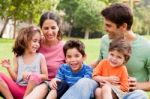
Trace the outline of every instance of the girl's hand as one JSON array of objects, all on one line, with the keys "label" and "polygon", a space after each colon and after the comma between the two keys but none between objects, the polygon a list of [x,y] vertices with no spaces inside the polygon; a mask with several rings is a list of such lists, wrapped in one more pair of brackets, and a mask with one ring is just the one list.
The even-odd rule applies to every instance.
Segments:
[{"label": "girl's hand", "polygon": [[57,81],[61,81],[55,78],[50,81],[50,85],[51,89],[56,90],[57,88]]},{"label": "girl's hand", "polygon": [[10,60],[9,59],[5,59],[1,61],[2,66],[6,68],[10,68],[11,67],[10,64]]},{"label": "girl's hand", "polygon": [[108,78],[108,82],[109,82],[114,85],[118,85],[120,80],[117,76],[111,76]]},{"label": "girl's hand", "polygon": [[24,73],[23,71],[23,79],[27,81],[28,81],[31,74],[31,72],[29,72],[25,71]]}]

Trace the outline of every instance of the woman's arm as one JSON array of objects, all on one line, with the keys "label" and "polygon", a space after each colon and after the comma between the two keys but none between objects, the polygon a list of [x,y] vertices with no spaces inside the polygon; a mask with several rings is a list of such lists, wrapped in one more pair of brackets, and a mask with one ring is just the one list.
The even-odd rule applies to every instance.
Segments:
[{"label": "woman's arm", "polygon": [[42,74],[40,76],[41,80],[48,80],[48,71],[46,61],[44,56],[42,56],[41,63],[41,68]]}]

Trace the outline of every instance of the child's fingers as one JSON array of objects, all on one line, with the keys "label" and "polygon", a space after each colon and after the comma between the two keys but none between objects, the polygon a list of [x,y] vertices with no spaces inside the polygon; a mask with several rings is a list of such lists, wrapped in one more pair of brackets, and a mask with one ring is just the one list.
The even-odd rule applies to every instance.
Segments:
[{"label": "child's fingers", "polygon": [[57,84],[55,80],[54,80],[50,82],[50,87],[53,89],[57,89]]}]

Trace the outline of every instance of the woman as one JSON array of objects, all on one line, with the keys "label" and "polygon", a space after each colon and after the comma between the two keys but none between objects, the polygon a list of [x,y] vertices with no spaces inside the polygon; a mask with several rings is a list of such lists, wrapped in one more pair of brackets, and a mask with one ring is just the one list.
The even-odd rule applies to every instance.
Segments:
[{"label": "woman", "polygon": [[[48,79],[50,80],[55,77],[56,72],[60,65],[61,64],[65,62],[64,60],[65,58],[63,52],[63,47],[64,43],[62,41],[62,33],[60,31],[60,22],[59,17],[57,17],[54,13],[50,12],[47,12],[43,14],[40,19],[40,27],[43,34],[42,40],[41,42],[41,46],[39,52],[40,52],[45,56],[47,64],[48,70]],[[24,98],[28,99],[41,99],[45,97],[48,92],[48,88],[49,82],[47,82],[49,81],[45,82],[36,87],[29,95]]]}]

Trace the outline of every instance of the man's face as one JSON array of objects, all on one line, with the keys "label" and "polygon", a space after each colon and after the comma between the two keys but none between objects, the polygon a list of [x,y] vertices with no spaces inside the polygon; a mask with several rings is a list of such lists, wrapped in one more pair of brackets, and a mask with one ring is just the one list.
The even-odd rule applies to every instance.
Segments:
[{"label": "man's face", "polygon": [[109,38],[112,39],[123,37],[124,37],[124,35],[123,26],[117,27],[118,26],[114,23],[106,19],[104,19],[104,26],[105,30],[108,34]]}]

